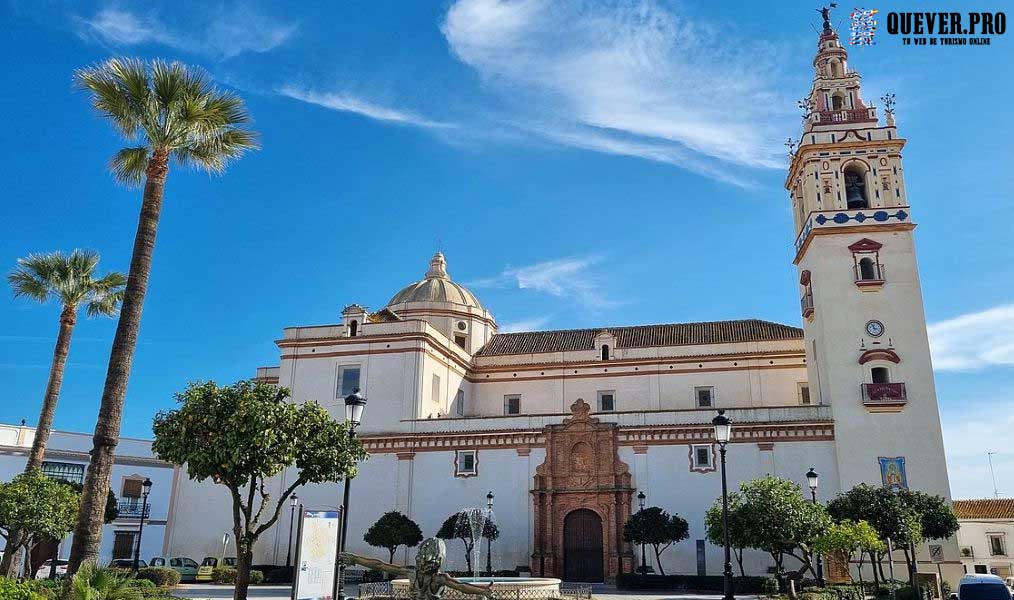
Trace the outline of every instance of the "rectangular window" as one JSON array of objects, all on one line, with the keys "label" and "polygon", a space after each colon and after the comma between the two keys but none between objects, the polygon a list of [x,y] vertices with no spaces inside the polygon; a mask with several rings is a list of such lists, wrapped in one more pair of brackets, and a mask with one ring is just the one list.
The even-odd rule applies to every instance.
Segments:
[{"label": "rectangular window", "polygon": [[714,405],[714,388],[710,386],[695,387],[696,406],[699,408],[712,408]]},{"label": "rectangular window", "polygon": [[521,413],[521,395],[504,395],[504,414],[509,415],[517,415]]},{"label": "rectangular window", "polygon": [[477,453],[473,450],[458,450],[455,455],[455,476],[472,476],[477,475]]},{"label": "rectangular window", "polygon": [[464,390],[458,389],[455,402],[455,412],[457,416],[461,417],[465,415],[465,394]]},{"label": "rectangular window", "polygon": [[78,484],[83,483],[86,465],[82,464],[45,461],[42,464],[42,473],[52,479],[59,479]]},{"label": "rectangular window", "polygon": [[608,391],[600,391],[597,393],[598,397],[598,410],[601,412],[611,412],[615,410],[615,392],[610,390]]},{"label": "rectangular window", "polygon": [[1005,556],[1006,552],[1004,534],[1001,533],[997,534],[987,534],[988,536],[990,551],[991,556]]},{"label": "rectangular window", "polygon": [[135,534],[134,532],[126,532],[118,531],[114,533],[114,541],[112,555],[112,559],[133,559]]},{"label": "rectangular window", "polygon": [[463,349],[466,349],[467,339],[464,334],[455,334],[454,340],[457,345]]},{"label": "rectangular window", "polygon": [[139,499],[142,495],[142,486],[143,480],[135,478],[124,478],[121,490],[121,496],[127,499]]},{"label": "rectangular window", "polygon": [[810,391],[807,383],[802,383],[798,383],[798,395],[799,403],[803,405],[811,405]]},{"label": "rectangular window", "polygon": [[432,402],[436,404],[441,404],[441,381],[439,375],[434,374],[432,377],[431,398]]},{"label": "rectangular window", "polygon": [[710,468],[712,465],[711,446],[694,446],[694,466],[697,468]]},{"label": "rectangular window", "polygon": [[350,395],[358,389],[361,389],[360,380],[360,374],[361,370],[359,365],[338,366],[338,386],[337,390],[339,398],[344,398]]}]

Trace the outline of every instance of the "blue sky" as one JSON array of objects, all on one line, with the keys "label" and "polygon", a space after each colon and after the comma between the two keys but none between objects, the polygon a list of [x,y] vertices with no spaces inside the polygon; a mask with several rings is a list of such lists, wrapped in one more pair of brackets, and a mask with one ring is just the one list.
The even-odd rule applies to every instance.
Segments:
[{"label": "blue sky", "polygon": [[[505,328],[554,328],[755,317],[799,325],[790,212],[783,188],[785,138],[799,135],[797,100],[808,92],[819,16],[809,2],[612,2],[449,0],[439,2],[301,3],[298,13],[284,3],[8,3],[0,6],[5,33],[0,42],[7,84],[0,97],[4,201],[0,206],[0,266],[30,252],[89,247],[103,253],[103,268],[126,271],[140,193],[115,186],[103,165],[122,143],[70,85],[73,70],[115,55],[170,58],[201,66],[247,100],[264,146],[218,178],[177,169],[170,174],[151,284],[124,419],[124,435],[149,436],[151,419],[191,379],[234,381],[278,360],[274,343],[284,326],[335,322],[343,305],[356,301],[379,309],[398,288],[421,276],[434,249],[443,248],[453,277],[472,286]],[[874,103],[886,91],[896,92],[910,202],[918,224],[917,242],[954,492],[959,497],[992,495],[985,453],[994,449],[1000,492],[1014,493],[1014,454],[1007,443],[1014,421],[1014,247],[1011,243],[1010,114],[1012,52],[1009,36],[984,47],[906,47],[882,30],[876,46],[851,50],[850,62],[864,75],[864,97]],[[0,373],[8,383],[0,421],[36,420],[57,327],[58,308],[15,300],[0,294]],[[76,332],[56,423],[61,429],[92,430],[114,322],[82,319]],[[1003,4],[926,2],[921,10],[1003,10]],[[879,11],[904,10],[911,4],[883,1]]]}]

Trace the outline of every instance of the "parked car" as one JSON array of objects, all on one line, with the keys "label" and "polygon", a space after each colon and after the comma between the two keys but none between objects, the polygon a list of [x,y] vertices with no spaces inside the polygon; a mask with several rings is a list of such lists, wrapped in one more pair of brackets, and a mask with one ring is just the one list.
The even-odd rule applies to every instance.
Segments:
[{"label": "parked car", "polygon": [[197,573],[199,566],[197,562],[190,558],[186,557],[173,557],[169,559],[169,567],[180,573],[181,581],[186,582],[192,582],[196,580]]},{"label": "parked car", "polygon": [[[107,565],[111,568],[124,569],[134,569],[134,559],[114,559]],[[142,559],[138,559],[138,568],[145,568],[149,565]]]},{"label": "parked car", "polygon": [[150,567],[156,567],[163,568],[167,567],[167,560],[165,557],[157,556],[151,559],[149,563]]},{"label": "parked car", "polygon": [[1004,580],[995,575],[984,574],[964,575],[958,585],[957,593],[951,595],[951,600],[1012,600],[1011,592],[1005,584]]},{"label": "parked car", "polygon": [[[42,566],[37,571],[35,575],[35,579],[49,579],[53,563],[53,559],[51,559],[44,562]],[[56,577],[59,578],[66,576],[68,561],[64,560],[56,560]]]},{"label": "parked car", "polygon": [[238,563],[237,558],[235,557],[225,557],[222,562],[222,566],[236,568]]},{"label": "parked car", "polygon": [[214,568],[218,567],[219,560],[214,557],[205,557],[202,561],[200,566],[197,571],[196,577],[196,581],[201,582],[207,582],[211,581]]}]

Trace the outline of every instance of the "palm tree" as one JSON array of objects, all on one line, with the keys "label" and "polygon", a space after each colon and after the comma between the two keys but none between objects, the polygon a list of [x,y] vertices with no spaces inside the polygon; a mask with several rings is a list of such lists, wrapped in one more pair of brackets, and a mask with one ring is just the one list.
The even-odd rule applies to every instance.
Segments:
[{"label": "palm tree", "polygon": [[123,405],[134,354],[144,301],[148,285],[165,184],[171,162],[221,174],[228,163],[257,146],[256,134],[243,126],[251,121],[241,98],[215,88],[204,73],[176,62],[115,58],[95,66],[75,71],[75,83],[90,94],[91,105],[134,145],[118,151],[110,160],[110,168],[118,182],[131,186],[143,186],[143,195],[123,302],[112,345],[95,431],[92,453],[83,488],[80,511],[74,531],[68,574],[74,574],[82,563],[97,559],[115,446],[119,439]]},{"label": "palm tree", "polygon": [[[62,304],[59,330],[47,384],[31,450],[25,471],[41,468],[60,392],[79,307],[85,306],[88,317],[115,315],[122,297],[126,276],[114,271],[96,279],[95,271],[100,259],[97,252],[76,250],[68,255],[58,252],[35,254],[18,260],[18,267],[7,276],[16,297],[25,297],[44,303],[52,299]],[[6,553],[0,565],[0,574],[9,576],[14,568],[14,553]],[[20,538],[21,532],[13,532],[11,537]]]}]

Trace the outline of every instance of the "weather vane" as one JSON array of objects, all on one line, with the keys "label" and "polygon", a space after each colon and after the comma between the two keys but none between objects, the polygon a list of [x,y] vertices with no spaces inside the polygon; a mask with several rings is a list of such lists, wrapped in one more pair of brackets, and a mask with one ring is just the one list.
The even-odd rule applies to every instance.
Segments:
[{"label": "weather vane", "polygon": [[890,114],[894,114],[895,98],[895,93],[886,93],[880,98],[884,106],[885,113]]},{"label": "weather vane", "polygon": [[788,149],[788,154],[790,159],[794,158],[795,154],[795,149],[797,145],[797,141],[796,143],[790,136],[784,144]]},{"label": "weather vane", "polygon": [[813,112],[814,106],[814,102],[812,98],[808,96],[797,101],[797,105],[802,111],[802,118],[804,121],[808,119]]},{"label": "weather vane", "polygon": [[823,33],[831,33],[832,31],[830,21],[831,13],[831,9],[837,7],[836,3],[833,2],[828,5],[815,10],[821,13],[823,20]]}]

